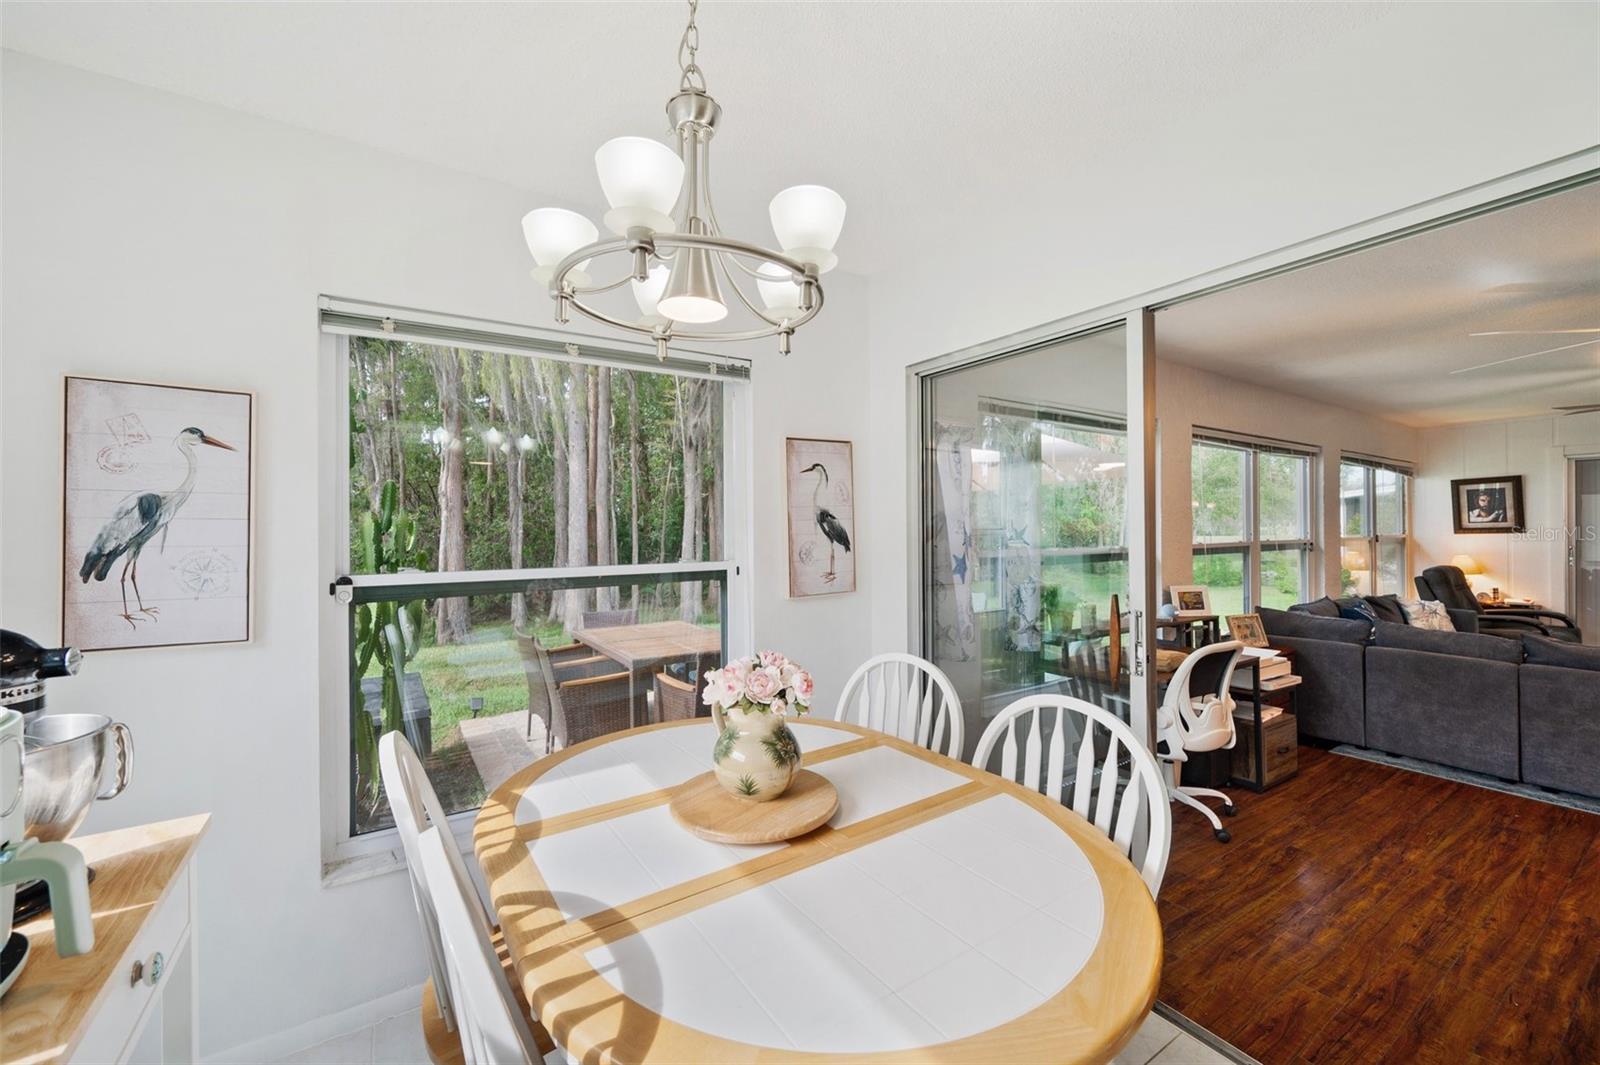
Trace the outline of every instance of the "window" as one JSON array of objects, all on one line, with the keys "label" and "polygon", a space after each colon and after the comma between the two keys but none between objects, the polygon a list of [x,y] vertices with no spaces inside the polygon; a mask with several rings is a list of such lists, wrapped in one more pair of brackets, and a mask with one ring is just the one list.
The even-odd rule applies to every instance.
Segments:
[{"label": "window", "polygon": [[1192,447],[1193,582],[1208,587],[1213,612],[1226,615],[1265,606],[1281,608],[1308,598],[1314,542],[1312,532],[1313,452],[1296,446],[1240,438],[1196,435]]},{"label": "window", "polygon": [[1341,595],[1397,594],[1409,597],[1408,572],[1408,549],[1409,497],[1412,472],[1409,468],[1385,462],[1346,456],[1340,465],[1341,561]]},{"label": "window", "polygon": [[[341,838],[352,839],[392,826],[377,767],[376,744],[383,732],[401,730],[421,757],[448,814],[472,811],[508,777],[557,745],[653,720],[657,671],[690,681],[725,655],[730,611],[738,612],[727,513],[742,513],[732,438],[743,409],[743,365],[672,360],[665,366],[625,349],[580,347],[539,332],[492,334],[422,320],[384,331],[382,317],[323,313],[347,398],[340,449],[348,448],[340,504],[349,555],[336,561],[347,606],[346,706],[340,737]],[[666,642],[641,659],[622,644],[642,624]]]}]

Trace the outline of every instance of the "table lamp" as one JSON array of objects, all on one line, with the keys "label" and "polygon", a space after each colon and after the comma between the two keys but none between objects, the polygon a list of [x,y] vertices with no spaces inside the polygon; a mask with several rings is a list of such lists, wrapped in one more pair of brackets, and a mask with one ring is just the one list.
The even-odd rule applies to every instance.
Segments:
[{"label": "table lamp", "polygon": [[1474,578],[1482,577],[1484,570],[1481,564],[1472,556],[1465,554],[1458,554],[1451,557],[1450,565],[1460,569],[1465,576],[1470,589],[1476,594],[1482,595],[1483,590],[1481,580],[1474,580]]}]

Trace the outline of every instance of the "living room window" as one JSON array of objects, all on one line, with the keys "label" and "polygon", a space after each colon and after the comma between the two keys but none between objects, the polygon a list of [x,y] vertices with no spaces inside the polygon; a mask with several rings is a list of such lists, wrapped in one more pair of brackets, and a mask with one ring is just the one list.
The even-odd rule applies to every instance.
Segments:
[{"label": "living room window", "polygon": [[1193,559],[1194,583],[1208,587],[1213,611],[1220,614],[1238,613],[1262,606],[1282,608],[1309,597],[1312,559],[1315,549],[1312,514],[1315,452],[1303,446],[1225,434],[1195,433],[1192,451]]},{"label": "living room window", "polygon": [[1341,595],[1411,594],[1407,583],[1409,539],[1409,500],[1413,471],[1407,466],[1386,461],[1346,455],[1340,464]]},{"label": "living room window", "polygon": [[[449,814],[468,813],[511,774],[563,742],[647,722],[655,712],[658,671],[689,682],[727,650],[730,619],[746,624],[735,559],[747,537],[739,433],[745,417],[747,372],[743,364],[674,356],[665,366],[650,352],[578,344],[544,331],[492,334],[480,324],[373,321],[324,309],[323,322],[338,373],[341,543],[335,551],[336,595],[349,613],[341,711],[328,716],[329,769],[335,849],[392,824],[376,765],[376,742],[385,731],[400,730],[416,750]],[[681,644],[682,655],[625,662],[635,631]]]}]

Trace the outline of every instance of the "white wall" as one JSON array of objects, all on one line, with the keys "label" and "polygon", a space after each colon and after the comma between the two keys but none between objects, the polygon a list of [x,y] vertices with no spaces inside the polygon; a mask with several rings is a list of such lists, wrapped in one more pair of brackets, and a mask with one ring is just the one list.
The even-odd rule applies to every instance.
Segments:
[{"label": "white wall", "polygon": [[[1600,456],[1600,413],[1568,417],[1548,416],[1419,430],[1421,454],[1414,496],[1417,535],[1413,570],[1436,564],[1447,564],[1455,554],[1469,554],[1484,567],[1485,575],[1473,579],[1478,591],[1497,586],[1507,595],[1532,599],[1555,610],[1567,611],[1567,542],[1561,532],[1571,525],[1568,459]],[[1519,474],[1523,477],[1527,533],[1455,535],[1451,509],[1451,480]]]},{"label": "white wall", "polygon": [[[1237,381],[1182,364],[1157,361],[1157,399],[1159,446],[1158,510],[1161,586],[1188,583],[1192,576],[1192,486],[1191,439],[1196,425],[1312,446],[1321,452],[1317,566],[1322,584],[1309,590],[1309,596],[1339,594],[1340,543],[1338,463],[1343,452],[1355,452],[1414,463],[1418,453],[1418,431],[1386,419]],[[1158,349],[1160,318],[1157,314]]]},{"label": "white wall", "polygon": [[[95,808],[85,832],[210,810],[214,825],[200,855],[201,1047],[209,1055],[420,982],[424,973],[407,886],[397,874],[325,890],[320,883],[318,620],[328,576],[318,564],[319,532],[338,519],[318,490],[319,464],[342,461],[345,442],[319,435],[317,296],[324,293],[545,326],[550,302],[530,285],[517,219],[545,197],[9,52],[4,53],[3,292],[0,458],[5,506],[0,518],[0,616],[7,627],[46,638],[59,631],[61,377],[65,372],[254,390],[258,398],[255,640],[251,644],[90,654],[80,677],[52,685],[54,708],[108,712],[130,723],[138,742],[138,775],[124,796]],[[865,360],[865,284],[837,273],[828,276],[828,312],[799,336],[789,361],[763,350],[755,371],[756,640],[788,649],[818,674],[820,699],[831,699],[867,644],[868,594],[794,603],[785,598],[781,448],[785,432],[856,439],[858,493],[871,489],[865,391],[847,387]]]},{"label": "white wall", "polygon": [[[1316,63],[1205,86],[1173,109],[1168,123],[1141,129],[1141,149],[1110,157],[1086,154],[1074,179],[1089,195],[1014,205],[1014,227],[960,228],[961,203],[872,282],[871,450],[877,458],[869,516],[876,543],[891,554],[872,566],[873,648],[904,647],[908,641],[906,548],[916,526],[908,506],[907,365],[1164,286],[1593,146],[1600,126],[1600,104],[1593,61],[1594,9],[1586,5],[1390,5],[1376,22],[1324,40]],[[1280,78],[1326,86],[1312,107],[1299,95],[1274,91]],[[1021,154],[993,165],[1027,168],[1030,161]],[[892,210],[887,204],[852,205],[852,210]]]}]

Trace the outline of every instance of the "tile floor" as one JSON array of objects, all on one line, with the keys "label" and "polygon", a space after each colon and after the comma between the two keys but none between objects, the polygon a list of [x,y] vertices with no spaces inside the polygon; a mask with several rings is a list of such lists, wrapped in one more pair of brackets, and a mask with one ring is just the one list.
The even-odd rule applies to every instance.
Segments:
[{"label": "tile floor", "polygon": [[[363,1029],[329,1040],[282,1058],[277,1065],[425,1065],[428,1061],[417,1010],[412,1010]],[[1114,1060],[1115,1065],[1228,1065],[1232,1059],[1207,1046],[1162,1017],[1152,1013],[1129,1044]]]}]

